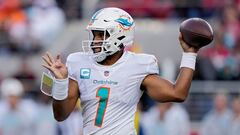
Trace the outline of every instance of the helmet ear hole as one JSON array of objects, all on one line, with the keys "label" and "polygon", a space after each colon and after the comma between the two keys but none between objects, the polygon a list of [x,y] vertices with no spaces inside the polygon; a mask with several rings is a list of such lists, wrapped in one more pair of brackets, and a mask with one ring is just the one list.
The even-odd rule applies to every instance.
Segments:
[{"label": "helmet ear hole", "polygon": [[110,35],[108,31],[106,31],[106,38],[110,37]]},{"label": "helmet ear hole", "polygon": [[120,49],[124,48],[124,45],[121,43],[119,47]]},{"label": "helmet ear hole", "polygon": [[121,36],[116,39],[121,40],[125,38],[127,36]]}]

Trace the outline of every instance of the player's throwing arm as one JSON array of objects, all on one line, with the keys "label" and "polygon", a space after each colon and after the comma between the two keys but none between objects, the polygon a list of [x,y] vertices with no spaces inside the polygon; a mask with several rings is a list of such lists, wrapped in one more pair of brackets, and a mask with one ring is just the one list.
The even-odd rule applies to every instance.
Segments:
[{"label": "player's throwing arm", "polygon": [[161,102],[181,102],[185,100],[189,92],[189,88],[190,88],[193,75],[195,68],[197,53],[200,48],[209,44],[213,39],[213,31],[211,27],[205,20],[198,18],[190,18],[183,22],[180,26],[179,42],[183,50],[182,58],[180,68],[180,72],[175,83],[172,83],[156,75],[148,75],[144,80],[142,84],[142,86],[146,89],[149,96],[154,99]]}]

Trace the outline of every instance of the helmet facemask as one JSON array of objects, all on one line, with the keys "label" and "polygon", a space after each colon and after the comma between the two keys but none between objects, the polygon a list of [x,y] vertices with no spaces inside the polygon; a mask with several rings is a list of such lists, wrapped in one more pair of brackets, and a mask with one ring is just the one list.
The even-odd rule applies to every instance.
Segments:
[{"label": "helmet facemask", "polygon": [[[111,29],[95,30],[91,29],[93,30],[88,30],[89,34],[89,40],[87,40],[83,41],[83,46],[82,44],[83,50],[83,51],[88,53],[92,54],[95,61],[100,62],[106,59],[106,57],[111,55],[120,50],[120,47],[116,45],[120,44],[120,41],[117,42],[117,41],[113,43],[110,39],[111,39],[111,36],[108,31],[111,31]],[[93,31],[103,32],[103,40],[94,40],[95,36]]]}]

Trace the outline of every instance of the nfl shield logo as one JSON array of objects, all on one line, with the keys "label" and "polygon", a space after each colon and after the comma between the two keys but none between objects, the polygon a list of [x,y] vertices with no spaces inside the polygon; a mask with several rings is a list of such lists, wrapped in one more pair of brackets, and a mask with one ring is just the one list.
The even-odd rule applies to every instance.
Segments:
[{"label": "nfl shield logo", "polygon": [[109,71],[104,71],[104,76],[107,76],[105,77],[109,76]]}]

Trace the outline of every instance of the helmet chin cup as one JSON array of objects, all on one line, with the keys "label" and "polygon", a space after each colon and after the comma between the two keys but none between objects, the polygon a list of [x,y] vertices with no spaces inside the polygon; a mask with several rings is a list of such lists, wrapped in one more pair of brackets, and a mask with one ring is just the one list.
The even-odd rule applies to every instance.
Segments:
[{"label": "helmet chin cup", "polygon": [[102,53],[102,52],[98,54],[95,54],[92,56],[95,61],[97,62],[101,62],[106,59],[107,56],[106,53]]},{"label": "helmet chin cup", "polygon": [[[107,48],[108,44],[107,42],[102,40],[100,41],[95,41],[85,40],[83,41],[82,42],[82,46],[83,52],[84,52],[92,56],[92,57],[96,62],[100,62],[106,59],[106,57],[110,55],[108,52],[107,54],[108,50]],[[102,44],[100,45],[93,45],[92,46],[93,42],[102,42]],[[95,49],[98,48],[101,50],[98,52],[94,52],[94,48]]]}]

